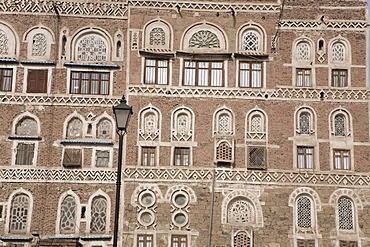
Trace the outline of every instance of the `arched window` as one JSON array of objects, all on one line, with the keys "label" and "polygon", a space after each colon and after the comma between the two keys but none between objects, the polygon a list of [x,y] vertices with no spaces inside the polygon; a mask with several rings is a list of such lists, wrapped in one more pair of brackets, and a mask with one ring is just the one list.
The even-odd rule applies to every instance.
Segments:
[{"label": "arched window", "polygon": [[68,122],[67,129],[67,138],[80,138],[82,137],[83,129],[83,124],[81,120],[79,118],[75,117]]},{"label": "arched window", "polygon": [[150,41],[149,42],[150,45],[165,45],[165,32],[162,27],[158,27],[154,28],[150,31],[149,38]]},{"label": "arched window", "polygon": [[301,112],[299,116],[299,133],[302,134],[310,134],[311,130],[311,117],[309,113],[307,112]]},{"label": "arched window", "polygon": [[192,139],[193,137],[193,114],[189,109],[183,108],[178,108],[180,109],[176,109],[173,113],[172,120],[173,121],[172,126],[172,138],[177,141],[188,141]]},{"label": "arched window", "polygon": [[296,201],[296,223],[298,228],[301,229],[311,229],[313,226],[313,204],[311,200],[308,196],[303,195],[303,196],[298,197]]},{"label": "arched window", "polygon": [[96,133],[97,138],[102,139],[111,139],[112,137],[112,132],[113,126],[112,128],[112,123],[110,120],[106,119],[101,119],[103,120],[100,120],[97,126],[97,135]]},{"label": "arched window", "polygon": [[247,51],[257,51],[261,50],[260,45],[261,47],[261,41],[260,34],[257,32],[253,30],[248,30],[244,32],[242,36],[242,50]]},{"label": "arched window", "polygon": [[261,115],[256,115],[258,114],[251,116],[251,132],[258,133],[264,132],[263,131],[263,121]]},{"label": "arched window", "polygon": [[23,117],[16,125],[15,134],[18,136],[37,136],[38,134],[38,125],[35,119],[34,119],[30,117]]},{"label": "arched window", "polygon": [[149,107],[141,111],[139,115],[139,134],[142,140],[154,140],[158,138],[160,133],[160,111],[153,107]]},{"label": "arched window", "polygon": [[311,59],[311,48],[309,43],[304,41],[300,41],[296,46],[296,52],[297,60],[306,61],[312,60]]},{"label": "arched window", "polygon": [[338,224],[339,230],[355,230],[354,217],[354,205],[352,200],[347,197],[341,196],[338,200]]},{"label": "arched window", "polygon": [[227,211],[227,221],[228,223],[247,224],[253,224],[255,221],[255,210],[253,204],[244,198],[238,197],[231,201],[228,206]]},{"label": "arched window", "polygon": [[220,48],[220,41],[216,34],[208,30],[200,30],[192,35],[190,38],[189,43],[189,47],[198,48]]},{"label": "arched window", "polygon": [[334,118],[334,126],[335,130],[334,135],[337,136],[345,136],[346,134],[346,119],[344,115],[342,114],[336,114]]},{"label": "arched window", "polygon": [[250,247],[252,246],[250,234],[248,232],[244,231],[240,231],[236,233],[233,238],[233,247]]},{"label": "arched window", "polygon": [[247,131],[246,135],[246,139],[266,139],[267,130],[266,129],[266,119],[265,115],[262,111],[258,110],[253,110],[247,114],[246,125],[246,131]]},{"label": "arched window", "polygon": [[233,134],[234,133],[233,118],[232,112],[230,110],[223,108],[216,111],[214,117],[215,117],[214,122],[215,120],[214,133],[214,134],[223,136],[227,135],[228,136]]},{"label": "arched window", "polygon": [[97,196],[93,198],[91,205],[91,216],[90,229],[92,233],[103,233],[106,231],[107,223],[107,209],[108,211],[107,205],[108,207],[107,200],[102,196]]},{"label": "arched window", "polygon": [[16,194],[13,198],[11,203],[10,218],[10,223],[9,228],[10,232],[26,232],[30,217],[30,199],[28,195],[22,193],[20,194]]},{"label": "arched window", "polygon": [[60,213],[60,217],[59,228],[61,233],[74,233],[75,231],[77,215],[77,204],[75,198],[71,195],[67,195],[63,200],[61,204]]},{"label": "arched window", "polygon": [[77,43],[77,52],[76,57],[78,61],[92,61],[96,62],[103,61],[107,61],[108,59],[108,50],[107,43],[105,39],[99,35],[95,34],[88,34],[81,38]]},{"label": "arched window", "polygon": [[4,31],[0,29],[0,55],[6,55],[8,54],[9,46],[9,40],[7,36],[6,32],[4,32]]},{"label": "arched window", "polygon": [[332,57],[332,62],[341,62],[345,61],[346,57],[345,56],[346,49],[344,44],[341,42],[336,42],[332,44],[331,51]]},{"label": "arched window", "polygon": [[32,41],[32,56],[45,56],[47,51],[47,40],[45,34],[41,33],[38,33],[34,35]]}]

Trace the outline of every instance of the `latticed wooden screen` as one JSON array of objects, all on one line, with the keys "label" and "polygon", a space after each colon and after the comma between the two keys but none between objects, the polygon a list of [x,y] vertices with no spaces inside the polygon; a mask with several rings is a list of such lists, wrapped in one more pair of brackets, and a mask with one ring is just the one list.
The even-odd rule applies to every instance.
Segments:
[{"label": "latticed wooden screen", "polygon": [[216,159],[219,161],[232,161],[232,147],[226,142],[222,142],[217,146],[216,155]]},{"label": "latticed wooden screen", "polygon": [[243,231],[240,232],[234,236],[233,243],[234,241],[233,247],[251,247],[251,240],[247,232]]},{"label": "latticed wooden screen", "polygon": [[248,154],[248,168],[257,169],[266,169],[266,148],[264,147],[249,147]]}]

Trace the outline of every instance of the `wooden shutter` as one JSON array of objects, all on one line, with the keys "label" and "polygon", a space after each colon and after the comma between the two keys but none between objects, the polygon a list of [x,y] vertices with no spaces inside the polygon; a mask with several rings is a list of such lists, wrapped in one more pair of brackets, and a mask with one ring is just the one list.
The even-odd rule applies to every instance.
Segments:
[{"label": "wooden shutter", "polygon": [[28,70],[27,81],[27,93],[47,93],[47,84],[48,70],[40,70],[30,69]]},{"label": "wooden shutter", "polygon": [[82,165],[82,153],[81,149],[66,149],[64,150],[63,165],[65,167],[81,167]]},{"label": "wooden shutter", "polygon": [[33,161],[34,154],[35,144],[23,143],[19,143],[17,146],[17,150],[15,164],[18,165],[32,165]]}]

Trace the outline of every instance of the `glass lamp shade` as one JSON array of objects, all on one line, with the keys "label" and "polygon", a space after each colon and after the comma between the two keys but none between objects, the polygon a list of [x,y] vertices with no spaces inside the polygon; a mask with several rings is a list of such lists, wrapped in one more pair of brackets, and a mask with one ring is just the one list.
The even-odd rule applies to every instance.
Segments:
[{"label": "glass lamp shade", "polygon": [[115,116],[116,121],[116,125],[117,131],[121,131],[126,132],[126,128],[127,128],[130,117],[133,114],[132,107],[128,105],[124,95],[120,101],[120,104],[113,106],[113,112]]}]

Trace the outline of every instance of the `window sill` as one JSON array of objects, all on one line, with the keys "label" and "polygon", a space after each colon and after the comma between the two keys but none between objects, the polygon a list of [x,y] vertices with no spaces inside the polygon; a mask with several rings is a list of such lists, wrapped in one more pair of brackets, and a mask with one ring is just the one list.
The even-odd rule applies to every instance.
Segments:
[{"label": "window sill", "polygon": [[93,139],[89,140],[83,139],[65,139],[60,141],[60,144],[65,145],[72,145],[76,144],[81,145],[81,144],[90,145],[112,145],[114,144],[113,141],[107,140],[101,140]]},{"label": "window sill", "polygon": [[121,67],[120,65],[114,64],[108,64],[90,63],[81,63],[69,62],[65,62],[64,65],[66,67],[87,67],[94,68],[111,69],[120,69]]},{"label": "window sill", "polygon": [[38,141],[42,140],[42,137],[40,136],[9,136],[8,139],[11,140],[31,140]]}]

